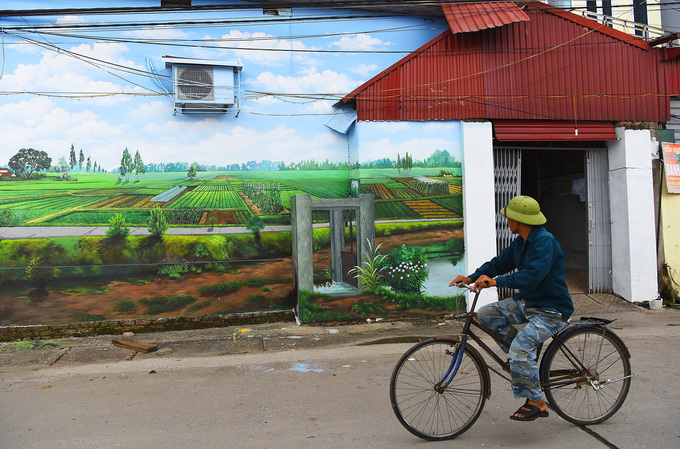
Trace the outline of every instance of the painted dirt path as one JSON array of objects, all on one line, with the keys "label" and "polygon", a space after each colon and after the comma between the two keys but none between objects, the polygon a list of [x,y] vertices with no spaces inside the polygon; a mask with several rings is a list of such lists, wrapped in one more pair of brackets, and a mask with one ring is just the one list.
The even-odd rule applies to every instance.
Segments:
[{"label": "painted dirt path", "polygon": [[[114,312],[114,303],[123,300],[139,301],[139,299],[160,296],[191,295],[197,298],[193,306],[152,316],[161,317],[184,315],[196,316],[217,313],[230,313],[260,311],[275,308],[292,308],[292,262],[289,258],[248,264],[234,273],[217,273],[209,272],[186,274],[179,279],[170,279],[156,275],[137,276],[100,281],[94,279],[82,281],[78,284],[55,285],[43,296],[32,295],[28,287],[20,286],[6,289],[0,293],[0,325],[29,324],[43,324],[98,319],[126,319],[144,316],[144,306],[139,303],[132,313]],[[381,253],[386,254],[392,249],[404,243],[408,245],[426,245],[463,237],[463,229],[419,232],[376,238],[376,244],[382,244]],[[204,286],[230,281],[241,281],[242,285],[238,290],[223,296],[202,296],[199,291]],[[366,300],[366,296],[353,295],[334,299],[324,305],[330,310],[347,311],[360,299]],[[316,251],[313,258],[318,266],[328,265],[330,258],[330,250]],[[269,278],[271,282],[255,286],[244,285],[243,281],[254,278]]]}]

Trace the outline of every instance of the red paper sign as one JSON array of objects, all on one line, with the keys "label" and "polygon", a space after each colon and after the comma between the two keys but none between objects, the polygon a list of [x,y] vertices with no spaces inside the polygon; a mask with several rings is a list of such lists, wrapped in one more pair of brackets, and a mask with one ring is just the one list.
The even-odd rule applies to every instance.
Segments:
[{"label": "red paper sign", "polygon": [[663,142],[662,146],[664,161],[664,168],[668,193],[680,193],[680,144],[676,143],[667,143]]}]

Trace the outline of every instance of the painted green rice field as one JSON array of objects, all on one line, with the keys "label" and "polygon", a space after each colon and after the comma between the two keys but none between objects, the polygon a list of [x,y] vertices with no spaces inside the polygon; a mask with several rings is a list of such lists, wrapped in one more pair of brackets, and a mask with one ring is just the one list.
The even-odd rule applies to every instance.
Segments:
[{"label": "painted green rice field", "polygon": [[[349,194],[348,172],[343,170],[316,171],[227,172],[200,172],[192,180],[183,173],[149,173],[128,182],[121,181],[117,174],[84,174],[78,176],[78,181],[61,181],[55,176],[48,176],[38,180],[0,182],[0,215],[4,214],[4,221],[16,226],[47,225],[107,225],[113,214],[120,213],[130,225],[146,225],[151,209],[159,207],[175,218],[172,224],[199,225],[243,225],[254,215],[260,215],[269,223],[282,223],[290,211],[291,196],[298,194],[309,194],[314,198],[347,198]],[[462,217],[462,185],[460,176],[438,177],[435,169],[412,169],[408,179],[396,169],[371,169],[361,171],[360,192],[375,195],[375,216],[377,220],[457,219]],[[179,216],[193,218],[182,221]]]}]

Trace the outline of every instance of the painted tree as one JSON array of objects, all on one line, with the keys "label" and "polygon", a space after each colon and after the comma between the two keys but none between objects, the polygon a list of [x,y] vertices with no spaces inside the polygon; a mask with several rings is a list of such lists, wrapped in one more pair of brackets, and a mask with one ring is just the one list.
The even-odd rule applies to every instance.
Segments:
[{"label": "painted tree", "polygon": [[397,166],[399,175],[401,175],[401,159],[399,153],[397,155]]},{"label": "painted tree", "polygon": [[261,217],[257,215],[252,215],[249,219],[245,225],[245,228],[254,235],[255,241],[259,246],[261,239],[260,232],[265,228],[265,224]]},{"label": "painted tree", "polygon": [[195,178],[197,174],[195,165],[192,164],[188,171],[187,176],[193,180]]},{"label": "painted tree", "polygon": [[133,165],[135,173],[137,176],[137,181],[140,181],[140,176],[145,173],[144,163],[138,150],[137,149],[134,159]]},{"label": "painted tree", "polygon": [[120,172],[121,176],[125,176],[126,182],[129,182],[129,175],[133,168],[133,161],[131,156],[127,148],[125,148],[122,156],[120,168]]},{"label": "painted tree", "polygon": [[79,155],[79,166],[81,174],[82,175],[83,166],[85,161],[83,150],[81,148]]},{"label": "painted tree", "polygon": [[32,148],[23,148],[8,161],[8,166],[14,170],[16,174],[22,174],[24,179],[30,179],[34,171],[45,170],[50,169],[52,160],[45,151],[36,150]]},{"label": "painted tree", "polygon": [[58,170],[61,174],[62,179],[67,180],[69,177],[69,166],[67,162],[65,157],[60,157],[58,160]]},{"label": "painted tree", "polygon": [[77,161],[76,160],[76,155],[75,151],[74,146],[75,145],[71,144],[69,159],[69,163],[70,169],[74,169],[75,166]]},{"label": "painted tree", "polygon": [[86,170],[88,174],[90,172],[92,168],[92,164],[91,161],[90,156],[88,156],[86,164]]},{"label": "painted tree", "polygon": [[407,152],[404,157],[401,161],[401,165],[405,173],[405,177],[410,177],[410,171],[413,166],[413,162],[412,157]]}]

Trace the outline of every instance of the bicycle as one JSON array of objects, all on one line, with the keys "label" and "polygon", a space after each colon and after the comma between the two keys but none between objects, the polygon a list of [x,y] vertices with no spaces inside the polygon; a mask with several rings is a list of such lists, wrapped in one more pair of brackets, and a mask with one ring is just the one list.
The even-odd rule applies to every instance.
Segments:
[{"label": "bicycle", "polygon": [[[476,327],[497,341],[502,341],[500,337],[482,327],[474,313],[480,291],[461,283],[460,288],[466,288],[475,294],[470,311],[458,316],[465,319],[460,337],[437,337],[417,343],[402,356],[395,367],[390,382],[390,398],[393,410],[401,424],[414,435],[427,440],[445,440],[455,438],[469,429],[479,417],[491,391],[490,369],[506,379],[511,380],[487,365],[479,351],[468,342],[472,338],[505,372],[510,373],[508,362],[502,359],[473,332],[472,327]],[[629,391],[631,380],[630,353],[621,339],[606,326],[614,320],[586,317],[571,322],[555,335],[542,356],[539,368],[540,382],[549,407],[566,420],[578,425],[587,425],[601,423],[615,414],[622,405]],[[542,349],[542,345],[537,348],[537,361]]]}]

